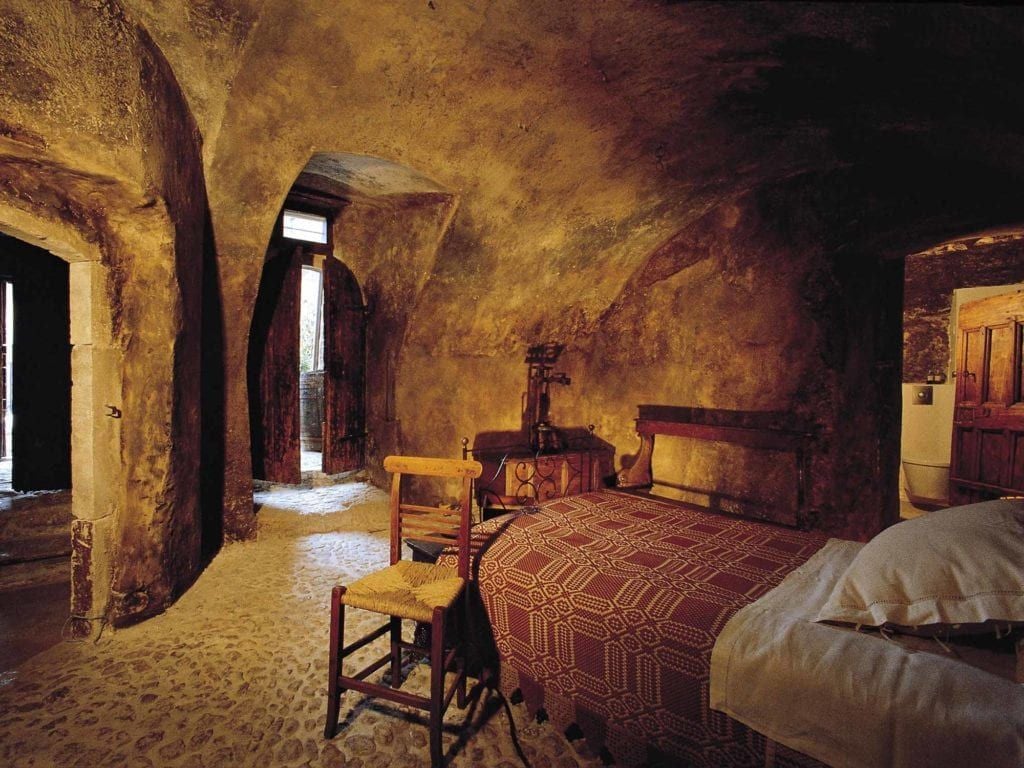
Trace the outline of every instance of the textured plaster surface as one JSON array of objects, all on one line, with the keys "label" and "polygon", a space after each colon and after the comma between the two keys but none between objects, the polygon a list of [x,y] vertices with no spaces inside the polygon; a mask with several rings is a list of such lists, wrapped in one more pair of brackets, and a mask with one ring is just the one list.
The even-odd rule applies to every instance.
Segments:
[{"label": "textured plaster surface", "polygon": [[[259,540],[227,546],[185,597],[164,614],[141,625],[103,635],[96,643],[64,643],[28,660],[0,690],[0,761],[9,766],[158,766],[162,768],[195,768],[219,766],[428,766],[426,722],[421,714],[348,693],[343,700],[340,733],[331,742],[322,739],[326,702],[329,595],[333,584],[349,581],[387,561],[387,498],[383,492],[359,482],[300,490],[275,488],[258,493],[260,532]],[[470,710],[448,709],[444,742],[446,753],[455,750],[450,766],[520,766],[509,733],[507,715],[492,702]],[[522,745],[536,768],[601,765],[600,760],[577,749],[549,727],[530,722],[523,705],[512,707]],[[378,624],[375,615],[353,609],[347,616],[348,641]],[[429,687],[429,668],[410,663],[403,689],[425,694]],[[379,643],[358,653],[355,663],[364,665],[385,651]]]},{"label": "textured plaster surface", "polygon": [[[0,134],[0,199],[15,215],[6,223],[12,231],[70,261],[97,260],[101,265],[87,285],[90,306],[72,306],[75,328],[73,411],[73,476],[80,480],[84,494],[74,502],[75,515],[87,521],[81,541],[92,540],[92,551],[79,553],[89,566],[74,586],[81,613],[96,621],[107,615],[123,621],[160,610],[194,578],[200,563],[199,499],[195,492],[199,454],[199,291],[206,208],[196,129],[171,72],[149,37],[117,2],[30,3],[5,1],[0,30],[0,98],[4,114]],[[122,417],[108,418],[111,407]]]},{"label": "textured plaster surface", "polygon": [[[358,230],[364,251],[392,273],[374,287],[380,307],[399,306],[407,320],[387,319],[370,345],[370,403],[377,409],[381,392],[394,385],[397,419],[374,422],[370,441],[414,452],[453,456],[462,435],[518,427],[525,347],[547,340],[568,344],[566,362],[578,375],[572,388],[556,393],[555,418],[568,427],[595,422],[620,453],[632,451],[631,421],[637,402],[790,410],[815,419],[826,436],[815,473],[817,499],[830,531],[862,538],[895,518],[889,479],[898,465],[880,445],[897,433],[898,413],[875,399],[899,401],[881,382],[899,377],[884,333],[868,318],[892,315],[878,257],[899,255],[985,221],[1014,216],[1010,180],[1021,175],[1024,159],[1010,148],[1022,112],[1012,89],[996,87],[1017,77],[982,51],[996,48],[1016,57],[1018,16],[873,6],[507,3],[413,5],[397,14],[386,4],[361,4],[333,14],[309,0],[296,4],[265,3],[246,40],[213,148],[205,147],[212,213],[229,307],[251,304],[271,226],[289,188],[317,152],[381,158],[432,180],[458,203],[434,254],[410,246],[408,262],[381,257],[403,243],[396,234],[382,250],[369,230]],[[230,486],[242,493],[247,481],[243,390],[228,382]],[[227,370],[242,370],[249,311],[227,315]],[[1001,123],[967,108],[983,90],[1005,115]],[[419,213],[409,210],[387,226],[420,231]],[[988,137],[971,145],[973,160],[962,155],[964,130]],[[392,385],[378,376],[397,345]],[[366,261],[354,270],[364,280],[372,269]],[[965,178],[964,187],[943,183],[949,175]]]},{"label": "textured plaster surface", "polygon": [[0,229],[52,244],[66,259],[98,259],[104,267],[100,308],[110,318],[93,405],[117,405],[126,416],[115,425],[93,411],[109,507],[90,513],[110,551],[95,566],[114,598],[110,612],[125,622],[158,612],[182,591],[220,542],[254,538],[246,372],[249,327],[271,229],[289,190],[306,169],[345,187],[336,257],[350,263],[371,302],[369,369],[370,462],[391,449],[451,456],[463,435],[518,427],[527,345],[563,342],[574,386],[556,393],[554,418],[565,427],[593,423],[621,455],[632,450],[631,422],[637,402],[787,410],[817,423],[823,440],[813,470],[814,498],[827,530],[863,539],[894,518],[898,405],[898,277],[887,261],[969,232],[1022,220],[1024,20],[1019,9],[913,5],[609,2],[337,3],[320,0],[104,0],[3,0],[0,27]]}]

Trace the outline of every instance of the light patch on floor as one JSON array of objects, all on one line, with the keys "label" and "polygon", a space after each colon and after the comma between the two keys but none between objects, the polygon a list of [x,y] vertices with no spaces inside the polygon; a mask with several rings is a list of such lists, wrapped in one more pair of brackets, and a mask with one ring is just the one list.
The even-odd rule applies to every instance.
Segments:
[{"label": "light patch on floor", "polygon": [[[11,766],[210,768],[217,766],[346,766],[350,767],[429,765],[425,715],[348,693],[343,700],[340,735],[328,742],[322,736],[326,708],[328,600],[333,584],[352,580],[387,561],[387,498],[383,492],[359,482],[343,488],[271,489],[258,493],[260,530],[257,540],[226,546],[184,596],[165,613],[135,627],[104,632],[96,643],[62,643],[24,662],[15,680],[0,688],[0,765]],[[451,706],[446,717],[445,753],[455,750],[449,766],[518,766],[506,714],[492,699],[465,712]],[[523,705],[512,707],[522,744],[534,767],[599,766],[601,761],[545,724],[530,721]],[[351,610],[347,623],[347,641],[379,623],[376,615]],[[402,689],[426,694],[430,674],[424,664],[408,665],[409,677]],[[383,645],[360,650],[354,663],[365,664],[385,650]]]}]

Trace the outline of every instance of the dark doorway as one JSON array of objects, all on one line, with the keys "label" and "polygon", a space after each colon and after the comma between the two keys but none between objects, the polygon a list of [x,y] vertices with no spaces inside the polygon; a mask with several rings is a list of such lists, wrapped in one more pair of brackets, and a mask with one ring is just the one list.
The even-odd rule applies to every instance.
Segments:
[{"label": "dark doorway", "polygon": [[0,410],[4,455],[0,463],[0,662],[0,673],[8,678],[22,661],[59,641],[69,613],[71,533],[71,385],[69,267],[65,261],[44,250],[0,234]]},{"label": "dark doorway", "polygon": [[5,412],[5,455],[12,458],[12,488],[18,491],[65,489],[71,487],[71,407],[69,273],[67,262],[41,249],[8,237],[0,236],[0,277],[6,284],[4,294],[15,306],[5,306],[5,318],[14,322],[6,330],[12,346],[3,345],[4,373],[11,387],[4,386]]}]

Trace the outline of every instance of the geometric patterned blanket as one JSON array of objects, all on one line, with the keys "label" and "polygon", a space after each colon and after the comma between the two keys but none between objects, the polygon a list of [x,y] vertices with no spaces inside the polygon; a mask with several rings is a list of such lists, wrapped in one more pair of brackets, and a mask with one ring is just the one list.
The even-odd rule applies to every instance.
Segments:
[{"label": "geometric patterned blanket", "polygon": [[[500,686],[508,694],[518,688],[532,711],[542,711],[560,728],[571,728],[622,766],[652,763],[716,767],[765,765],[766,739],[708,706],[710,654],[718,633],[737,610],[761,597],[826,543],[827,537],[608,490],[545,502],[535,511],[494,519],[474,528],[474,540],[484,548],[473,569],[500,659]],[[817,764],[780,747],[774,764]]]}]

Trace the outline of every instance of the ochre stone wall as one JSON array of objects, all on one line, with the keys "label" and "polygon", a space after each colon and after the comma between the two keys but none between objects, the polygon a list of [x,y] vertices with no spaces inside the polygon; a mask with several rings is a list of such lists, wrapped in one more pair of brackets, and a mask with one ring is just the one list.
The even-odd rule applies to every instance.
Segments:
[{"label": "ochre stone wall", "polygon": [[0,33],[0,98],[4,115],[0,131],[0,230],[53,251],[72,263],[72,439],[75,572],[72,601],[75,635],[97,631],[102,621],[127,622],[160,611],[193,580],[200,566],[199,500],[196,492],[200,442],[198,374],[199,270],[204,249],[206,203],[195,128],[166,63],[148,37],[118,4],[12,2],[6,3]]},{"label": "ochre stone wall", "polygon": [[[76,588],[76,612],[124,623],[164,609],[222,543],[256,536],[245,370],[253,308],[272,226],[299,174],[330,166],[341,199],[335,253],[358,277],[368,306],[368,463],[378,481],[380,456],[392,451],[457,456],[460,437],[519,428],[527,346],[561,341],[573,385],[554,392],[553,418],[564,427],[590,424],[624,456],[635,449],[631,423],[638,402],[787,411],[819,428],[809,499],[829,532],[863,539],[895,519],[903,256],[964,234],[1024,220],[1020,197],[1024,157],[1014,151],[1024,127],[1019,91],[1021,20],[1012,10],[949,6],[601,2],[328,3],[323,0],[108,0],[6,0],[0,37],[0,229],[53,250],[72,264],[72,357],[97,372],[92,390],[73,404],[73,438],[88,442],[94,465],[73,478],[82,559],[95,579]],[[680,468],[716,484],[717,471],[679,451]],[[754,465],[728,468],[741,487],[757,484]],[[92,307],[84,324],[74,320],[84,302]],[[108,404],[119,406],[121,420],[103,416]]]},{"label": "ochre stone wall", "polygon": [[[624,3],[416,8],[398,16],[382,3],[325,15],[315,2],[287,8],[269,2],[248,32],[213,148],[206,147],[212,213],[227,306],[250,307],[270,228],[288,190],[313,153],[340,151],[389,159],[430,177],[459,202],[419,292],[400,302],[409,318],[402,339],[378,336],[369,351],[378,373],[397,345],[394,382],[398,423],[377,424],[371,442],[451,456],[463,434],[518,427],[525,348],[553,339],[568,344],[567,363],[595,373],[555,398],[573,422],[599,424],[623,451],[635,403],[654,398],[678,404],[773,405],[812,413],[832,443],[815,474],[820,504],[831,530],[862,538],[893,518],[891,494],[897,464],[887,446],[896,440],[898,359],[892,359],[891,328],[877,322],[894,314],[890,257],[985,221],[1006,220],[1013,203],[1006,193],[1014,172],[991,142],[977,142],[973,161],[959,153],[942,164],[945,148],[960,147],[964,120],[983,133],[1003,130],[972,111],[934,112],[934,102],[982,90],[998,103],[997,84],[967,75],[949,43],[967,35],[984,46],[1010,46],[984,18],[921,10],[830,7],[828,25],[815,8],[784,6],[640,6]],[[228,375],[228,519],[249,517],[243,387]],[[748,235],[725,238],[713,260],[707,255],[708,222],[742,215],[760,222]],[[227,371],[243,370],[248,312],[227,313]],[[644,296],[678,271],[687,285],[648,304]],[[178,41],[166,50],[185,80],[197,78]],[[393,280],[407,284],[415,261],[393,264]],[[963,188],[941,184],[950,173],[981,182]],[[929,70],[949,73],[940,88],[918,65],[927,58]],[[370,397],[392,385],[371,372]],[[749,191],[788,185],[792,188],[774,198]],[[928,25],[928,40],[910,32]],[[928,52],[906,49],[908,38]],[[926,124],[931,141],[917,140]]]},{"label": "ochre stone wall", "polygon": [[[584,428],[593,423],[599,436],[615,446],[620,462],[638,447],[633,425],[637,404],[646,403],[792,412],[794,423],[819,425],[820,433],[811,463],[808,503],[823,530],[863,540],[896,519],[895,467],[898,457],[898,401],[899,305],[901,276],[899,260],[871,263],[871,257],[822,259],[819,243],[789,236],[761,196],[751,196],[714,210],[658,247],[590,334],[538,337],[567,345],[559,368],[572,376],[572,386],[552,388],[552,418],[562,428]],[[427,325],[420,326],[425,350],[406,349],[400,374],[399,409],[405,446],[415,453],[455,455],[462,435],[518,430],[526,376],[525,347],[504,355],[453,355],[429,346]],[[716,461],[713,447],[662,443],[657,453],[660,465],[672,470],[660,479],[711,490],[730,490],[744,495],[794,497],[796,468],[777,479],[781,488],[765,493],[761,487],[764,456]],[[795,192],[780,188],[765,196],[788,197]],[[869,486],[851,478],[875,477]],[[447,416],[424,420],[422,413]],[[806,200],[806,189],[795,196]]]},{"label": "ochre stone wall", "polygon": [[[413,392],[422,382],[420,376],[402,374],[402,352],[413,308],[424,283],[432,271],[439,247],[456,207],[456,202],[450,195],[434,193],[405,196],[374,202],[355,202],[342,211],[335,224],[336,255],[351,268],[359,281],[367,308],[367,377],[366,400],[367,432],[366,460],[371,476],[383,486],[387,479],[382,469],[383,458],[387,455],[406,451],[396,399],[397,392]],[[416,422],[423,417],[417,412]]]}]

